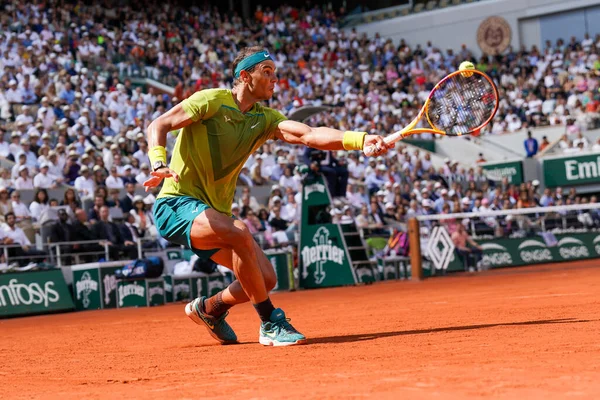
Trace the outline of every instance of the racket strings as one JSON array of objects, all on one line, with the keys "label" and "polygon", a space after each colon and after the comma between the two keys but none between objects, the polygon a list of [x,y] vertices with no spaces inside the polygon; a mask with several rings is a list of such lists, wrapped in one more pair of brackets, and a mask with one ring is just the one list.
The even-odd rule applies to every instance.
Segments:
[{"label": "racket strings", "polygon": [[441,84],[431,95],[427,112],[429,121],[433,126],[449,135],[454,136],[466,134],[482,126],[494,113],[496,106],[495,90],[492,83],[479,74],[476,73],[469,77],[465,77],[460,74],[455,75]]}]

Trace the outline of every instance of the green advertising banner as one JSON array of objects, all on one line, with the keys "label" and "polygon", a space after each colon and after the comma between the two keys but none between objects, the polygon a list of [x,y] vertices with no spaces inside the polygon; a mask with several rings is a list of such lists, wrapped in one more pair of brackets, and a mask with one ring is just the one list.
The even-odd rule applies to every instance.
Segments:
[{"label": "green advertising banner", "polygon": [[102,290],[102,308],[117,308],[117,280],[115,275],[115,271],[122,268],[123,266],[119,266],[103,267],[101,262],[100,265],[100,279]]},{"label": "green advertising banner", "polygon": [[165,302],[170,303],[174,301],[173,294],[173,280],[172,276],[168,275],[163,275],[164,284],[165,298]]},{"label": "green advertising banner", "polygon": [[144,280],[128,281],[121,280],[117,282],[118,304],[118,308],[129,307],[146,307],[148,303],[146,284]]},{"label": "green advertising banner", "polygon": [[330,223],[331,219],[329,212],[331,200],[328,188],[325,184],[322,176],[318,176],[313,182],[305,182],[302,191],[302,210],[300,234],[299,255],[301,272],[300,277],[300,285],[305,288],[312,288],[349,285],[357,283],[341,230],[339,225]]},{"label": "green advertising banner", "polygon": [[266,253],[267,257],[271,263],[276,273],[277,279],[277,283],[273,290],[274,291],[285,291],[294,290],[295,286],[293,274],[293,265],[292,254],[288,251],[284,252]]},{"label": "green advertising banner", "polygon": [[93,267],[82,269],[75,267],[72,268],[73,276],[73,287],[75,298],[75,306],[77,310],[82,310],[101,309],[102,307],[99,268]]},{"label": "green advertising banner", "polygon": [[485,163],[479,164],[485,172],[488,179],[499,182],[506,176],[510,184],[519,185],[523,182],[523,172],[522,161],[516,159],[516,161],[497,163]]},{"label": "green advertising banner", "polygon": [[[476,241],[483,247],[483,261],[490,268],[521,266],[542,263],[549,263],[587,259],[600,257],[600,233],[574,233],[570,234],[556,234],[557,243],[553,246],[548,246],[540,236],[518,239],[502,239],[482,240]],[[449,265],[447,271],[464,271],[462,260],[456,255]]]},{"label": "green advertising banner", "polygon": [[166,295],[164,287],[164,281],[161,277],[157,279],[146,279],[147,291],[148,301],[148,305],[151,306],[163,305],[167,302],[165,300]]},{"label": "green advertising banner", "polygon": [[190,278],[181,278],[173,277],[173,283],[172,292],[173,302],[188,301],[193,300],[192,289],[192,284]]},{"label": "green advertising banner", "polygon": [[583,155],[571,156],[556,158],[548,158],[543,160],[544,179],[546,187],[568,186],[588,184],[598,184],[600,175],[600,153],[595,153]]},{"label": "green advertising banner", "polygon": [[202,296],[210,297],[214,295],[223,290],[226,286],[224,281],[224,277],[219,273],[214,273],[207,276],[195,276],[190,278],[192,282],[192,298],[196,298]]},{"label": "green advertising banner", "polygon": [[42,271],[4,274],[0,275],[0,317],[16,316],[21,315],[45,313],[57,311],[74,309],[73,300],[66,284],[61,270],[52,270],[50,271]]}]

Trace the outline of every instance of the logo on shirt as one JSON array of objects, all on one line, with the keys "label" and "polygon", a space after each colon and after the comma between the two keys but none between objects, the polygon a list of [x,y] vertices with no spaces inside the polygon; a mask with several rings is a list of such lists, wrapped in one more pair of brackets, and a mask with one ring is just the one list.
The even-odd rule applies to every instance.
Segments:
[{"label": "logo on shirt", "polygon": [[260,122],[257,122],[257,123],[251,126],[250,129],[254,129],[257,125],[258,126]]},{"label": "logo on shirt", "polygon": [[225,114],[224,118],[227,123],[231,122],[232,120],[231,118],[226,115]]}]

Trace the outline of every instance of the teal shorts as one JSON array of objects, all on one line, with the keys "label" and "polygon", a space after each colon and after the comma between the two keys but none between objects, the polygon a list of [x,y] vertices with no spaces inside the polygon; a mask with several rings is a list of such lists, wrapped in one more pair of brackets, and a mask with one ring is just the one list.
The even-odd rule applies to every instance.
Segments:
[{"label": "teal shorts", "polygon": [[176,197],[165,197],[157,199],[153,209],[156,226],[160,235],[170,242],[184,246],[190,249],[202,260],[207,260],[221,249],[200,250],[193,248],[191,244],[191,230],[194,219],[203,212],[210,207],[198,199],[187,196],[178,196]]}]

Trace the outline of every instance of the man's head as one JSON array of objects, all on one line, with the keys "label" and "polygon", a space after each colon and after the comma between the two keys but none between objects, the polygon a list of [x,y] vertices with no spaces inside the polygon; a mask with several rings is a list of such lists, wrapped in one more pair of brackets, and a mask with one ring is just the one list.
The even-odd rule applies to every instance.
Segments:
[{"label": "man's head", "polygon": [[65,209],[59,209],[58,211],[58,215],[60,222],[65,223],[66,223],[68,219],[68,215]]},{"label": "man's head", "polygon": [[82,223],[86,223],[88,218],[87,215],[86,211],[82,209],[78,209],[75,211],[75,215],[78,221]]},{"label": "man's head", "polygon": [[13,228],[16,222],[16,218],[14,213],[12,212],[7,212],[9,213],[5,214],[5,219],[6,223],[9,227]]},{"label": "man's head", "polygon": [[98,208],[103,206],[105,202],[104,203],[104,198],[100,195],[96,195],[94,199],[94,206]]},{"label": "man's head", "polygon": [[100,219],[104,222],[108,222],[109,214],[109,207],[105,205],[103,205],[100,209]]},{"label": "man's head", "polygon": [[235,84],[248,89],[254,98],[259,101],[271,99],[273,93],[275,84],[277,80],[275,73],[275,65],[268,51],[259,46],[255,46],[242,49],[234,60],[232,67],[234,74]]},{"label": "man's head", "polygon": [[128,182],[125,186],[127,193],[133,195],[135,192],[135,184],[130,182]]}]

